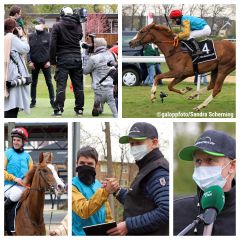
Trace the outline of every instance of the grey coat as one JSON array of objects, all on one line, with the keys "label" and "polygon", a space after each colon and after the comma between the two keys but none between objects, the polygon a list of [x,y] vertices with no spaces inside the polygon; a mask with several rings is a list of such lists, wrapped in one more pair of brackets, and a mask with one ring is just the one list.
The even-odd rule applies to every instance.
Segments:
[{"label": "grey coat", "polygon": [[[114,57],[113,56],[106,47],[98,47],[97,49],[96,47],[94,54],[93,54],[87,59],[86,60],[88,61],[84,61],[83,69],[83,73],[86,75],[91,73],[92,75],[92,81],[91,85],[93,90],[94,90],[98,89],[100,80],[107,75],[111,68],[112,67],[107,66],[107,63],[111,61],[115,61]],[[109,76],[100,84],[103,86],[113,87],[113,79]]]},{"label": "grey coat", "polygon": [[[7,111],[15,108],[19,108],[20,110],[24,110],[25,114],[30,112],[29,104],[30,90],[30,86],[28,85],[21,85],[23,86],[19,86],[11,88],[10,89],[9,96],[5,98],[4,107],[4,111]],[[14,35],[12,38],[11,47],[11,53],[13,57],[18,63],[21,74],[24,77],[28,77],[29,75],[25,62],[24,58],[24,54],[28,53],[30,49],[27,39],[23,38],[21,38],[21,39]],[[14,80],[15,79],[19,76],[19,72],[16,64],[10,59],[8,70],[8,81]]]}]

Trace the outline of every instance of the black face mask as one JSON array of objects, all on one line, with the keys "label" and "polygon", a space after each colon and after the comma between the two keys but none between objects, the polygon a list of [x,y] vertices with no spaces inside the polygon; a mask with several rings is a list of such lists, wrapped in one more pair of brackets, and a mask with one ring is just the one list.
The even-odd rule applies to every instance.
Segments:
[{"label": "black face mask", "polygon": [[176,24],[179,25],[181,24],[181,18],[176,18],[175,21],[176,19]]},{"label": "black face mask", "polygon": [[78,166],[76,169],[76,170],[78,173],[78,177],[80,181],[84,183],[84,184],[89,186],[95,182],[95,178],[96,174],[95,168],[85,165],[81,166]]}]

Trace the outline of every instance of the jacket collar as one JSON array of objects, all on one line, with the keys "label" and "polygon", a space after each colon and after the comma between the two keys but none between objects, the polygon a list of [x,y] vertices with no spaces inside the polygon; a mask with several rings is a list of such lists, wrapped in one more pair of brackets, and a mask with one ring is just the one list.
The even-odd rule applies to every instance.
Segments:
[{"label": "jacket collar", "polygon": [[163,155],[159,149],[160,148],[155,148],[157,149],[154,149],[146,155],[139,161],[136,161],[136,165],[139,167],[139,171],[140,170],[150,163],[157,160],[158,159],[162,157],[163,157]]}]

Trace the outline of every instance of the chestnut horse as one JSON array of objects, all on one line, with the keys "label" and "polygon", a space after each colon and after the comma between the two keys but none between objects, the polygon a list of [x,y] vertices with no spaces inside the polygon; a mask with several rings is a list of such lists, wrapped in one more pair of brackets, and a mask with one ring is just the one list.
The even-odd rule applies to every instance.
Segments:
[{"label": "chestnut horse", "polygon": [[65,187],[64,183],[60,180],[52,164],[53,155],[49,152],[41,152],[39,158],[39,164],[32,167],[28,172],[24,180],[26,184],[31,186],[23,192],[20,200],[21,204],[19,209],[16,215],[16,235],[24,236],[41,235],[46,235],[45,225],[44,221],[43,214],[45,195],[46,190],[54,191],[54,189],[60,191],[64,191]]},{"label": "chestnut horse", "polygon": [[[193,89],[188,87],[185,89],[179,90],[173,87],[186,78],[194,75],[193,65],[191,56],[187,53],[182,51],[180,46],[177,41],[173,41],[175,35],[168,27],[151,23],[150,25],[143,27],[129,43],[130,47],[134,47],[148,43],[155,43],[164,55],[170,71],[155,76],[153,85],[151,91],[151,99],[153,103],[156,98],[156,93],[158,81],[165,78],[175,78],[168,84],[168,89],[177,93],[184,94]],[[200,94],[210,90],[212,90],[211,95],[202,103],[194,109],[198,111],[207,106],[221,90],[225,78],[229,74],[236,68],[236,46],[232,42],[224,40],[214,42],[217,57],[218,58],[207,62],[199,63],[198,67],[200,75],[202,73],[211,72],[211,79],[209,85],[198,92],[192,93],[188,98],[189,100],[193,99]]]}]

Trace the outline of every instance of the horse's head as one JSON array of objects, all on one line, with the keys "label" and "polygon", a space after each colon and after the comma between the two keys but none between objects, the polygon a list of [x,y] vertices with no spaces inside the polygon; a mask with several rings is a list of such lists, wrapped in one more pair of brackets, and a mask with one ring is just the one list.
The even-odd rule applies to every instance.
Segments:
[{"label": "horse's head", "polygon": [[57,190],[57,194],[61,194],[63,193],[65,189],[65,185],[61,179],[60,179],[54,166],[52,163],[53,159],[53,153],[51,152],[41,152],[39,158],[39,164],[40,164],[38,169],[39,169],[41,177],[44,179],[43,184],[45,183],[45,188],[49,188],[53,190],[53,189]]},{"label": "horse's head", "polygon": [[155,23],[152,23],[142,28],[137,34],[129,43],[130,47],[134,48],[135,47],[149,43],[156,43],[161,42],[163,39],[168,40],[173,40],[173,33],[168,27],[160,25],[156,25]]}]

